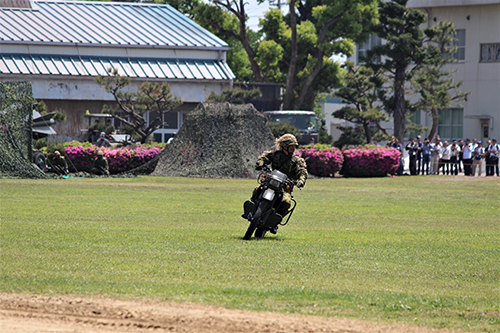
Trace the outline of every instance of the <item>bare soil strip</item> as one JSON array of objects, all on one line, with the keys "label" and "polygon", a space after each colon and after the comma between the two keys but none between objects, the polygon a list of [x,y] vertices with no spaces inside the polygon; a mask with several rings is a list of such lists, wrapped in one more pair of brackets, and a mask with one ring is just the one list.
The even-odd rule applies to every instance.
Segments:
[{"label": "bare soil strip", "polygon": [[67,332],[186,332],[209,333],[253,333],[257,332],[274,333],[294,332],[299,333],[348,332],[352,333],[359,332],[413,332],[417,333],[430,332],[448,333],[457,331],[424,328],[415,326],[379,323],[347,319],[248,311],[233,310],[189,303],[143,302],[127,301],[99,298],[75,297],[66,296],[58,297],[17,295],[13,294],[0,294],[0,333]]}]

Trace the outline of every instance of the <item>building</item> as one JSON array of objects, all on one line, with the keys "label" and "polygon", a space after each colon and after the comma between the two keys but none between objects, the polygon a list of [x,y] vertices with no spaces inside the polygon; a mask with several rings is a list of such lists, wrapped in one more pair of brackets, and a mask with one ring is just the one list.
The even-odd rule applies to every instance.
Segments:
[{"label": "building", "polygon": [[226,63],[227,44],[168,5],[131,3],[42,0],[1,0],[0,5],[0,79],[6,81],[32,81],[34,99],[44,101],[50,110],[61,109],[67,114],[67,120],[54,127],[59,134],[57,141],[83,140],[82,133],[88,126],[85,114],[88,109],[90,113],[100,113],[103,105],[114,101],[113,97],[94,81],[98,75],[108,75],[107,69],[112,67],[132,79],[132,88],[145,81],[170,83],[173,93],[185,103],[175,112],[168,115],[166,128],[159,129],[154,134],[155,141],[164,142],[181,127],[183,114],[195,108],[198,103],[204,102],[211,92],[219,93],[233,85],[234,75]]},{"label": "building", "polygon": [[[472,92],[466,101],[457,104],[446,110],[440,110],[441,117],[438,127],[438,133],[443,140],[466,138],[476,138],[480,140],[496,137],[500,137],[500,0],[409,0],[407,6],[424,12],[428,16],[424,27],[436,25],[440,21],[453,22],[457,33],[457,42],[458,50],[455,56],[457,62],[447,66],[457,70],[453,80],[463,82],[462,91]],[[352,60],[356,62],[359,56],[367,49],[384,42],[373,36],[369,41],[358,47]],[[427,112],[417,112],[414,118],[414,122],[430,128],[433,121]]]}]

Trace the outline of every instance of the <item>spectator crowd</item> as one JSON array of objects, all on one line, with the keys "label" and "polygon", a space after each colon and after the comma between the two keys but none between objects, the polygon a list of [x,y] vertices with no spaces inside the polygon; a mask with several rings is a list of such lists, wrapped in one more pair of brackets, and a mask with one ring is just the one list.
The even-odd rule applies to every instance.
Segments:
[{"label": "spectator crowd", "polygon": [[[487,176],[500,176],[499,171],[499,159],[500,147],[496,139],[489,140],[483,145],[482,140],[472,139],[458,140],[453,139],[451,144],[447,141],[441,142],[440,137],[436,136],[431,141],[427,138],[422,142],[421,136],[417,136],[416,140],[411,137],[405,148],[409,156],[409,165],[410,175],[438,175],[441,171],[443,175],[457,175],[462,172],[466,176],[481,176],[484,165]],[[398,149],[403,154],[403,147],[396,138],[390,145],[394,148]],[[398,171],[398,175],[403,175],[404,161],[402,157]]]}]

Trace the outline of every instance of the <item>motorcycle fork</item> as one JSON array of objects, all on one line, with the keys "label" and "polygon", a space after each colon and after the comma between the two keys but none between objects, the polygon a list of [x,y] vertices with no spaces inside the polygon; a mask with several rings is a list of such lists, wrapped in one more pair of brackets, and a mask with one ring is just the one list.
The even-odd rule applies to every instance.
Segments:
[{"label": "motorcycle fork", "polygon": [[[259,222],[259,226],[263,226],[271,213],[272,213],[273,207],[275,205],[278,195],[277,194],[269,204],[269,208],[265,214],[266,215],[261,215],[260,221],[257,222]],[[253,218],[253,216],[263,200],[262,198],[265,191],[264,187],[260,194],[253,207],[248,216],[248,220],[251,221]]]}]

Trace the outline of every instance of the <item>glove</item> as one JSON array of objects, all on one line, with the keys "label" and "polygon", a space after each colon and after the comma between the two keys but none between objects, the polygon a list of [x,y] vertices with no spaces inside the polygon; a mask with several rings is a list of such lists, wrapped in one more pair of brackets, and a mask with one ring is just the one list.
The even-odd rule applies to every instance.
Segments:
[{"label": "glove", "polygon": [[304,187],[305,183],[305,180],[301,179],[297,182],[297,187],[301,188]]},{"label": "glove", "polygon": [[264,165],[264,161],[263,160],[259,160],[256,162],[256,166],[255,168],[257,171],[262,170],[262,169]]}]

